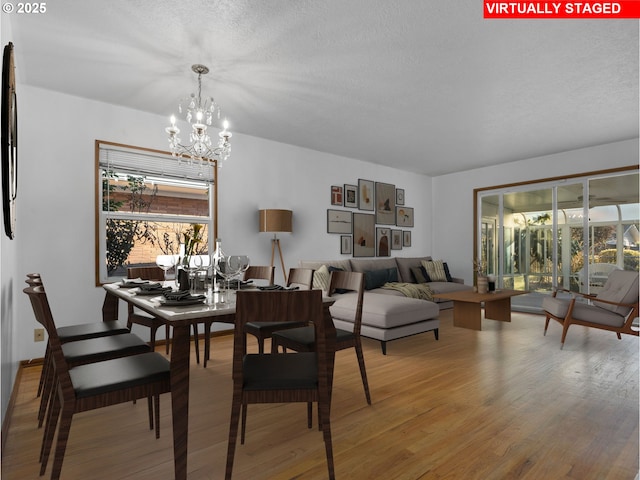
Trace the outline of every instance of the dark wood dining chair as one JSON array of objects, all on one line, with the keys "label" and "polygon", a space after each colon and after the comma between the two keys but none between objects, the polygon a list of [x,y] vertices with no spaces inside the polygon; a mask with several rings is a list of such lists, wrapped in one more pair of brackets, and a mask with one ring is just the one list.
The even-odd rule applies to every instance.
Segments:
[{"label": "dark wood dining chair", "polygon": [[[274,266],[255,266],[251,265],[245,272],[243,277],[243,281],[254,280],[266,280],[269,286],[274,284],[275,268]],[[203,363],[206,368],[207,363],[210,358],[210,330],[214,320],[206,320],[204,323],[204,332],[205,350]]]},{"label": "dark wood dining chair", "polygon": [[[124,325],[118,321],[114,320],[108,321],[98,321],[87,323],[64,326],[56,328],[58,335],[62,344],[75,341],[114,335],[130,333],[130,330]],[[49,367],[51,365],[49,341],[47,342],[42,370],[37,392],[37,397],[41,396],[46,378],[50,374]],[[43,285],[42,278],[39,273],[29,273],[25,282],[31,286],[36,286]]]},{"label": "dark wood dining chair", "polygon": [[[264,322],[259,321],[255,322],[248,322],[245,327],[247,332],[257,338],[259,353],[264,354],[264,345],[265,339],[270,338],[273,332],[290,328],[294,328],[304,326],[305,322]],[[309,290],[312,286],[313,280],[314,270],[303,268],[290,268],[287,280],[287,286],[299,286]]]},{"label": "dark wood dining chair", "polygon": [[[161,326],[165,325],[165,351],[167,355],[170,353],[170,345],[171,341],[170,330],[170,326],[159,319],[133,307],[129,302],[128,307],[128,315],[127,326],[131,329],[134,323],[150,329],[150,344],[152,349],[155,350],[156,336],[156,332]],[[157,281],[164,281],[164,271],[155,265],[150,267],[129,267],[127,271],[128,278],[132,279],[139,278],[144,280]],[[200,364],[198,327],[194,323],[193,332],[196,357],[196,362]]]},{"label": "dark wood dining chair", "polygon": [[[265,403],[317,402],[320,415],[320,425],[323,436],[330,480],[335,478],[330,424],[330,408],[335,350],[335,328],[332,321],[324,317],[322,294],[319,290],[259,291],[238,291],[236,302],[236,320],[234,332],[233,362],[232,366],[233,392],[225,480],[231,480],[241,409],[243,418],[243,439],[248,404]],[[315,352],[279,354],[247,354],[247,342],[246,323],[258,319],[262,321],[297,321],[301,318],[307,318],[314,326],[317,340]]]},{"label": "dark wood dining chair", "polygon": [[[67,337],[64,342],[60,338],[59,330],[64,330],[65,326],[55,330],[61,344],[62,353],[70,367],[116,358],[143,353],[151,351],[149,345],[142,339],[125,329],[126,333],[114,335],[107,335],[91,338],[76,339],[71,342]],[[46,366],[47,366],[41,394],[41,399],[38,414],[38,427],[42,426],[47,411],[53,400],[55,381],[55,369],[50,349],[50,342],[48,342],[49,348],[49,355],[45,354]],[[41,283],[41,279],[36,280],[32,278],[26,281],[33,286],[38,286],[39,281],[44,294],[44,288]]]},{"label": "dark wood dining chair", "polygon": [[[367,403],[371,405],[371,399],[363,353],[360,333],[361,329],[364,287],[364,274],[359,272],[333,271],[330,278],[328,294],[332,296],[338,291],[354,291],[357,296],[356,308],[353,331],[349,331],[341,329],[336,329],[336,351],[351,348],[355,349]],[[280,346],[286,351],[288,349],[301,352],[315,351],[315,333],[313,327],[305,326],[272,333],[272,352],[277,352]]]},{"label": "dark wood dining chair", "polygon": [[40,476],[45,474],[54,437],[57,439],[51,475],[51,480],[59,479],[61,472],[72,420],[74,414],[142,398],[149,398],[149,415],[151,420],[155,415],[155,434],[159,438],[159,395],[170,391],[170,366],[168,360],[158,353],[150,352],[73,367],[70,367],[64,355],[46,295],[43,286],[31,286],[22,290],[29,296],[37,321],[43,325],[48,333],[56,375],[55,392],[52,396],[53,401],[48,413],[41,452]]}]

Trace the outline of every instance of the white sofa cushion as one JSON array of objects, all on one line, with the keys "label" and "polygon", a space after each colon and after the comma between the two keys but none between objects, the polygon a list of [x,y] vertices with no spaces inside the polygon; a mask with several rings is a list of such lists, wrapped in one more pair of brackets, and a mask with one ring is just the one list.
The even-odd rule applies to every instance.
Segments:
[{"label": "white sofa cushion", "polygon": [[[422,321],[433,318],[437,318],[439,314],[439,308],[435,303],[401,296],[376,294],[372,291],[364,293],[362,324],[382,328],[392,328]],[[348,293],[335,295],[337,301],[330,307],[331,317],[353,324],[357,298],[356,293]]]}]

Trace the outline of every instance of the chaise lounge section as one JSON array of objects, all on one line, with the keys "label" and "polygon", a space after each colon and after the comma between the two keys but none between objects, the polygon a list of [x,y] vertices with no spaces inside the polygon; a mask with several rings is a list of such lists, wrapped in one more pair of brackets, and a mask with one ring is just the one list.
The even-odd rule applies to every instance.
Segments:
[{"label": "chaise lounge section", "polygon": [[[387,354],[386,342],[426,332],[433,331],[436,340],[438,340],[440,322],[438,316],[441,309],[452,307],[452,302],[429,300],[408,297],[398,290],[382,287],[388,283],[405,283],[427,285],[432,293],[442,293],[462,290],[473,289],[460,279],[450,277],[449,281],[416,282],[416,277],[424,262],[432,261],[431,257],[357,259],[320,261],[299,261],[299,267],[315,269],[314,288],[325,289],[331,269],[364,272],[367,289],[364,294],[361,336],[381,341],[382,354]],[[355,313],[356,295],[351,292],[339,294],[331,310],[335,326],[340,329],[351,330]]]}]

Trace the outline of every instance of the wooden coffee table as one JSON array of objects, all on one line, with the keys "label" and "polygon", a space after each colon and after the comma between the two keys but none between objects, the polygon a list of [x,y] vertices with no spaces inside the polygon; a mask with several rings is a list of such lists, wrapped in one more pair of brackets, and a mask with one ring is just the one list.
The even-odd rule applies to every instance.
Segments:
[{"label": "wooden coffee table", "polygon": [[526,291],[502,289],[491,293],[481,294],[470,290],[437,294],[432,295],[436,298],[444,299],[453,301],[453,320],[454,326],[477,330],[481,330],[481,312],[482,302],[485,306],[485,318],[507,322],[511,322],[511,297],[518,295],[530,293]]}]

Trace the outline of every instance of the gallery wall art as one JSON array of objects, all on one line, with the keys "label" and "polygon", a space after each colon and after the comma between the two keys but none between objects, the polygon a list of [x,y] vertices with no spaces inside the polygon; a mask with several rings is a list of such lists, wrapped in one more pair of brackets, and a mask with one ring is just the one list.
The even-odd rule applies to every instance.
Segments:
[{"label": "gallery wall art", "polygon": [[411,230],[403,230],[414,227],[414,208],[405,206],[405,190],[393,184],[364,179],[358,179],[356,184],[331,185],[330,200],[331,207],[343,207],[343,209],[335,208],[327,209],[327,233],[340,234],[340,254],[356,257],[387,257],[391,255],[391,251],[411,247]]}]

